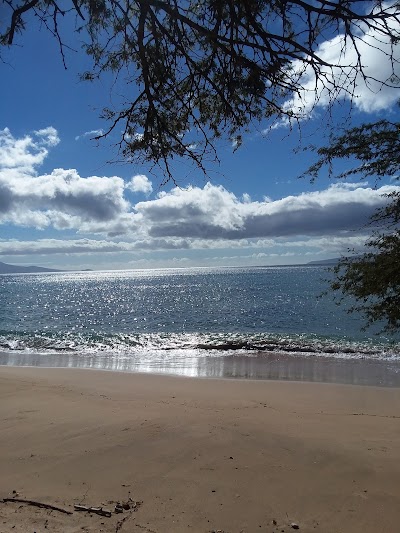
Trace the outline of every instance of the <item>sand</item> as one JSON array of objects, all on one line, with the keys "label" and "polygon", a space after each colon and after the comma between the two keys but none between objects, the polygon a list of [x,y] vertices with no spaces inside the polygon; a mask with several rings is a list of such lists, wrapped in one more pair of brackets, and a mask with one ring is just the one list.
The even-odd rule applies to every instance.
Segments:
[{"label": "sand", "polygon": [[51,504],[72,511],[75,503],[114,510],[116,502],[144,501],[137,510],[130,509],[109,518],[87,513],[74,512],[70,515],[17,503],[0,501],[0,532],[130,532],[165,533],[222,531],[227,533],[290,532],[296,523],[302,532],[329,532],[397,533],[400,529],[400,389],[360,386],[270,381],[196,379],[87,370],[22,368],[0,367],[0,499],[13,496]]}]

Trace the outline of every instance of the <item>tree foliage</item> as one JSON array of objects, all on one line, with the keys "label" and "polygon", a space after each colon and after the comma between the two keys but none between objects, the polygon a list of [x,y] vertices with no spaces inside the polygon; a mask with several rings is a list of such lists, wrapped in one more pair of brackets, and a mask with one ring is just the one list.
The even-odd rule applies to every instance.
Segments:
[{"label": "tree foliage", "polygon": [[[168,161],[174,157],[186,157],[202,169],[206,158],[218,158],[214,142],[221,137],[227,138],[236,146],[240,145],[243,133],[254,123],[285,117],[294,122],[302,115],[284,104],[288,98],[303,94],[303,73],[312,72],[315,77],[315,97],[323,88],[333,101],[342,90],[353,93],[359,74],[368,82],[360,50],[360,42],[366,31],[375,36],[370,46],[382,49],[382,42],[390,42],[393,48],[399,41],[400,5],[378,1],[318,0],[311,2],[299,0],[3,0],[3,11],[0,26],[0,43],[10,47],[36,18],[57,38],[63,59],[65,43],[84,41],[84,49],[93,61],[93,69],[81,75],[85,80],[93,80],[108,70],[126,81],[125,103],[118,109],[105,109],[103,115],[110,122],[105,137],[115,129],[123,131],[119,146],[123,157],[128,161],[139,155],[142,160],[164,164],[169,173]],[[355,49],[357,60],[351,65],[340,65],[323,58],[319,49],[320,42],[341,34],[342,53],[349,45]],[[76,33],[72,36],[62,33],[64,15],[75,17]],[[395,60],[392,53],[386,52],[391,58],[395,75]],[[397,84],[395,77],[382,83]]]},{"label": "tree foliage", "polygon": [[307,170],[306,175],[315,180],[323,167],[328,167],[329,175],[333,175],[333,164],[335,160],[355,158],[359,163],[335,177],[344,178],[354,175],[360,175],[366,177],[381,178],[385,176],[395,176],[400,168],[400,123],[382,120],[374,123],[369,123],[347,130],[344,135],[333,137],[330,146],[315,148],[319,159]]},{"label": "tree foliage", "polygon": [[[374,214],[370,222],[372,233],[366,244],[366,253],[359,255],[342,258],[334,269],[336,276],[330,287],[340,295],[350,295],[355,301],[349,312],[358,311],[366,318],[366,327],[379,322],[383,331],[394,333],[400,331],[400,189],[395,189],[386,196],[388,203]],[[394,181],[399,181],[400,161],[400,124],[383,120],[350,129],[343,135],[333,138],[329,146],[316,149],[320,159],[306,172],[314,180],[323,167],[327,165],[331,175],[333,171],[334,160],[346,158],[356,158],[358,164],[338,176],[342,178],[356,174],[377,179],[387,176],[393,176]]]}]

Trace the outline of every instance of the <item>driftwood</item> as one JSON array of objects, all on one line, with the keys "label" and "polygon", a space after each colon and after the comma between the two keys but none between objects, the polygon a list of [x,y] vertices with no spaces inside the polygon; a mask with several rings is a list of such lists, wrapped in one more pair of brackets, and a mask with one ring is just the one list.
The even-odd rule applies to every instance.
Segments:
[{"label": "driftwood", "polygon": [[3,498],[2,502],[16,502],[47,509],[57,511],[66,514],[70,515],[73,514],[72,512],[59,507],[37,501],[18,498]]},{"label": "driftwood", "polygon": [[73,508],[77,511],[84,511],[94,513],[103,516],[107,517],[111,517],[112,516],[112,512],[108,510],[106,510],[101,507],[93,507],[82,505],[75,504]]}]

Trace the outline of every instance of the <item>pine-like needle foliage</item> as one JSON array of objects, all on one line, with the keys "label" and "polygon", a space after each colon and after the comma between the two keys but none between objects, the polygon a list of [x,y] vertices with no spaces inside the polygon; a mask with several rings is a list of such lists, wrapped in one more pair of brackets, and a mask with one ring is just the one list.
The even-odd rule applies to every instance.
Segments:
[{"label": "pine-like needle foliage", "polygon": [[[395,333],[400,330],[400,190],[395,190],[391,193],[386,195],[388,202],[386,206],[378,210],[371,220],[371,236],[366,243],[367,250],[364,254],[342,259],[334,269],[336,276],[330,287],[341,295],[350,295],[355,301],[349,312],[358,311],[365,317],[367,327],[375,323],[380,323],[382,332]],[[399,181],[400,161],[400,124],[384,120],[349,129],[345,134],[334,138],[329,146],[316,149],[320,159],[305,173],[314,180],[324,166],[328,166],[331,175],[333,171],[333,164],[336,159],[355,158],[361,163],[337,176],[341,178],[356,174],[377,179],[387,176],[393,176],[395,183]],[[340,302],[343,296],[339,296]]]}]

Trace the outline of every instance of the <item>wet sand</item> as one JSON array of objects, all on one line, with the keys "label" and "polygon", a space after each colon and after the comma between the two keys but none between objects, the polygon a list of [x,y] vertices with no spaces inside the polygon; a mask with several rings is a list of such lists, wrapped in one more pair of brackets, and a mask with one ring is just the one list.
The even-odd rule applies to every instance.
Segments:
[{"label": "wet sand", "polygon": [[222,531],[226,533],[289,532],[296,523],[301,531],[330,533],[347,532],[396,533],[400,528],[400,388],[279,381],[196,379],[140,374],[66,369],[20,368],[0,367],[0,498],[14,496],[51,504],[73,511],[73,504],[100,506],[113,510],[116,502],[144,501],[135,513],[132,508],[110,518],[76,512],[70,515],[13,502],[0,502],[0,532],[125,532],[169,533]]},{"label": "wet sand", "polygon": [[191,377],[237,379],[299,381],[378,386],[385,387],[400,387],[400,359],[344,358],[297,354],[288,354],[280,352],[248,352],[244,354],[238,353],[227,355],[212,354],[206,355],[188,355],[183,349],[178,356],[168,351],[160,354],[146,356],[146,354],[110,355],[106,353],[97,353],[93,355],[70,353],[65,352],[44,354],[9,352],[0,352],[0,366],[30,366],[48,368],[85,368],[123,372],[153,373]]}]

